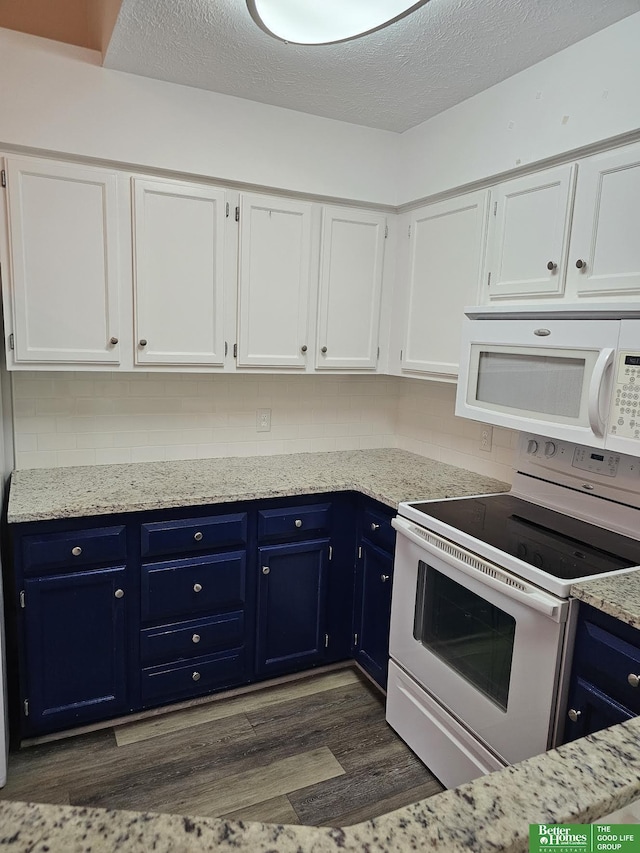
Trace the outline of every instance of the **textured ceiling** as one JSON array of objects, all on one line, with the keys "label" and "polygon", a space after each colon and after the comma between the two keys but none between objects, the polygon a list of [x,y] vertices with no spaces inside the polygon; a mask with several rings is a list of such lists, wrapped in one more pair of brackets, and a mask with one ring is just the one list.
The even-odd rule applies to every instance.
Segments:
[{"label": "textured ceiling", "polygon": [[104,61],[105,67],[156,78],[353,123],[401,132],[415,125],[640,9],[640,0],[434,0],[389,27],[358,40],[327,46],[301,46],[278,42],[256,26],[243,0],[124,0]]}]

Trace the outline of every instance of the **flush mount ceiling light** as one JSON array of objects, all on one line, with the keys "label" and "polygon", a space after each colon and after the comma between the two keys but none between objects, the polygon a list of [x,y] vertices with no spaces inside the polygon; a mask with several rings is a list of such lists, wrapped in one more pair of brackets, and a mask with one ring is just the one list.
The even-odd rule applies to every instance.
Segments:
[{"label": "flush mount ceiling light", "polygon": [[407,0],[246,0],[249,10],[254,20],[265,32],[282,41],[306,45],[322,45],[351,40],[387,26],[421,7],[427,0],[407,2]]}]

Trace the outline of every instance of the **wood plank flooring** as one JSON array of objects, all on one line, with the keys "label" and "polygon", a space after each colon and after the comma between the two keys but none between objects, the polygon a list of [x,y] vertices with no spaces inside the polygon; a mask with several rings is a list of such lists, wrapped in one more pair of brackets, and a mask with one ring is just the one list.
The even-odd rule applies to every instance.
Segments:
[{"label": "wood plank flooring", "polygon": [[440,792],[442,787],[385,722],[383,697],[355,670],[347,669],[305,677],[288,683],[143,720],[30,747],[9,754],[8,785],[0,791],[0,799],[8,799],[196,815],[292,824],[343,826],[363,821]]}]

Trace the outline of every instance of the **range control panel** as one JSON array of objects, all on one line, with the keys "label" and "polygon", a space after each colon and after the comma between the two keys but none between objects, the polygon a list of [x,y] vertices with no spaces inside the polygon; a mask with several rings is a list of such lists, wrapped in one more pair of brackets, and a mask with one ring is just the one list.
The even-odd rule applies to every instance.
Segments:
[{"label": "range control panel", "polygon": [[611,410],[609,420],[609,434],[640,441],[640,352],[623,351],[618,354],[618,361],[613,382]]}]

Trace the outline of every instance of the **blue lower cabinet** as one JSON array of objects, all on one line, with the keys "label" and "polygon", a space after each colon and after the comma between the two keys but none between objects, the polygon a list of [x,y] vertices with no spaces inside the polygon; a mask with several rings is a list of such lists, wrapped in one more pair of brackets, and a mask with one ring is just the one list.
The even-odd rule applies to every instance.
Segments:
[{"label": "blue lower cabinet", "polygon": [[144,707],[205,694],[227,687],[239,685],[249,680],[247,661],[248,656],[244,647],[223,651],[205,658],[197,658],[186,663],[181,662],[142,669],[141,688],[142,702]]},{"label": "blue lower cabinet", "polygon": [[90,721],[115,715],[127,709],[127,657],[126,624],[127,587],[124,566],[26,579],[24,585],[24,614],[26,641],[24,653],[25,669],[22,680],[24,727],[26,732],[36,733],[79,725]]},{"label": "blue lower cabinet", "polygon": [[592,684],[577,676],[572,682],[568,703],[563,742],[567,742],[601,730],[630,719],[636,715],[628,709],[617,702]]},{"label": "blue lower cabinet", "polygon": [[357,577],[358,592],[356,600],[354,643],[354,658],[374,679],[382,687],[386,688],[389,650],[389,633],[393,568],[393,556],[363,539],[359,552],[359,564]]},{"label": "blue lower cabinet", "polygon": [[258,551],[258,583],[256,651],[256,672],[262,676],[305,668],[324,661],[328,638],[326,631],[326,598],[329,539],[317,539],[310,541],[260,547]]}]

